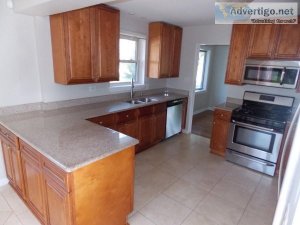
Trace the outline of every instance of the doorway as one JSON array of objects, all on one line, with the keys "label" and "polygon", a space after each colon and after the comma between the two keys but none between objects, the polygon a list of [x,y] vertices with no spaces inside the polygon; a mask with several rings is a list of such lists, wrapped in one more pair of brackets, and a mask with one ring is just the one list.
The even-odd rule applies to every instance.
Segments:
[{"label": "doorway", "polygon": [[196,60],[195,90],[194,105],[192,125],[192,133],[202,136],[206,138],[211,138],[211,134],[213,122],[213,111],[215,107],[225,102],[226,102],[227,92],[227,85],[224,83],[228,57],[229,47],[228,45],[199,45],[197,49]]}]

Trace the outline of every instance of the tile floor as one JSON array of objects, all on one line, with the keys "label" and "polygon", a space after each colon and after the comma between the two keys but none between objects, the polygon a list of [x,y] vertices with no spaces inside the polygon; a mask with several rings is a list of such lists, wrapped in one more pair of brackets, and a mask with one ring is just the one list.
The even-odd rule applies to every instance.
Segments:
[{"label": "tile floor", "polygon": [[[182,134],[163,142],[136,156],[135,193],[135,210],[129,217],[130,225],[254,225],[271,225],[276,204],[277,184],[276,178],[272,178],[229,163],[222,158],[209,153],[209,139],[204,138],[193,134],[189,135]],[[0,225],[38,225],[39,223],[9,186],[0,187]]]}]

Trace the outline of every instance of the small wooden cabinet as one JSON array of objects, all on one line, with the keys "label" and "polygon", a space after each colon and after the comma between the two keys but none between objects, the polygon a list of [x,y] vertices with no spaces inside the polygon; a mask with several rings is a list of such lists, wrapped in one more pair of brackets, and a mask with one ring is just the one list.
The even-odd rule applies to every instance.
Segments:
[{"label": "small wooden cabinet", "polygon": [[52,48],[54,68],[55,82],[62,84],[76,84],[98,82],[105,82],[119,79],[119,18],[119,11],[104,5],[98,5],[90,7],[76,10],[50,16]]},{"label": "small wooden cabinet", "polygon": [[134,138],[138,138],[138,111],[134,109],[135,110],[129,110],[121,112],[116,114],[116,125],[117,131],[118,131]]},{"label": "small wooden cabinet", "polygon": [[149,24],[149,34],[148,57],[148,74],[147,72],[149,78],[164,78],[177,77],[179,76],[180,60],[181,51],[182,33],[182,28],[169,24],[161,22],[154,22]]},{"label": "small wooden cabinet", "polygon": [[159,143],[161,141],[165,139],[166,128],[166,124],[167,108],[166,103],[162,103],[154,106],[153,117],[154,117],[153,120],[154,127],[153,132],[153,144]]},{"label": "small wooden cabinet", "polygon": [[229,56],[227,66],[225,81],[225,83],[230,84],[242,85],[242,79],[244,67],[245,60],[247,55],[247,51],[249,43],[249,38],[251,29],[251,25],[243,25],[237,24],[239,25],[233,25],[231,39],[229,52]]},{"label": "small wooden cabinet", "polygon": [[19,147],[19,141],[17,137],[5,128],[1,126],[0,127],[0,138],[3,154],[6,171],[6,173],[10,183],[20,196],[23,197],[24,193],[24,184],[22,171],[21,166],[21,161]]},{"label": "small wooden cabinet", "polygon": [[225,155],[227,144],[228,130],[230,125],[231,113],[233,112],[229,111],[220,109],[215,109],[214,113],[213,122],[212,135],[210,144],[211,152],[218,155],[222,156],[226,156]]}]

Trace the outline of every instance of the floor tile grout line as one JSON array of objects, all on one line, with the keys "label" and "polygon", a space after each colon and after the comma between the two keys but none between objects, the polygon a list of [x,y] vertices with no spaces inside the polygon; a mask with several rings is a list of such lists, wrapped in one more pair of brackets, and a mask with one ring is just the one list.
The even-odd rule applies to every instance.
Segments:
[{"label": "floor tile grout line", "polygon": [[249,205],[257,190],[261,182],[262,182],[263,176],[261,176],[261,177],[255,188],[255,189],[252,194],[244,209],[242,214],[238,221],[237,225],[239,225],[243,217],[244,216]]}]

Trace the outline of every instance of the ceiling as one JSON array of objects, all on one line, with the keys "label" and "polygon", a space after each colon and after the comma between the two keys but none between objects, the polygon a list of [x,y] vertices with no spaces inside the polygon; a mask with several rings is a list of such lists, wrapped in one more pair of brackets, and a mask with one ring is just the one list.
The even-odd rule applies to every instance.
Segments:
[{"label": "ceiling", "polygon": [[[108,4],[112,6],[118,8],[122,11],[130,14],[135,16],[143,18],[150,22],[153,21],[163,21],[167,22],[181,26],[193,26],[209,24],[215,24],[214,3],[216,2],[213,0],[118,0]],[[254,2],[289,2],[298,1],[300,0],[254,0]],[[236,1],[245,2],[250,2],[253,0],[231,0],[228,2],[238,2]],[[217,0],[221,2],[229,0]],[[298,4],[299,9],[300,4]],[[300,9],[297,10],[300,12]]]}]

